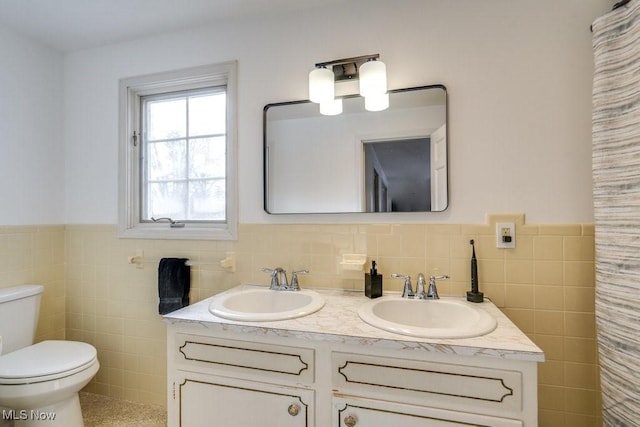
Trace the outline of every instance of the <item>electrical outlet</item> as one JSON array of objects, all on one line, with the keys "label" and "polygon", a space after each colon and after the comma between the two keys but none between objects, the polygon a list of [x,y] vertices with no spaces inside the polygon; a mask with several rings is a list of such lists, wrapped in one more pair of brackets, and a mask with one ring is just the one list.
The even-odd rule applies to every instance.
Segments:
[{"label": "electrical outlet", "polygon": [[515,248],[515,237],[516,239],[515,230],[515,223],[496,223],[496,244],[497,248]]}]

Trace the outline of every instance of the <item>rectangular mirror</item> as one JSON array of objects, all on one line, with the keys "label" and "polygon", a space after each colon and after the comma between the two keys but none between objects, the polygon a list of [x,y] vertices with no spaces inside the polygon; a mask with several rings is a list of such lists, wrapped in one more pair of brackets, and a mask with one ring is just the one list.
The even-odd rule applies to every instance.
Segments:
[{"label": "rectangular mirror", "polygon": [[269,104],[264,109],[264,210],[271,214],[401,212],[430,212],[443,211],[448,206],[447,121],[447,95],[445,86],[435,85],[389,91],[389,108],[376,113],[364,110],[364,99],[356,95],[343,97],[343,113],[335,116],[324,116],[319,113],[319,105],[308,101],[298,101]]}]

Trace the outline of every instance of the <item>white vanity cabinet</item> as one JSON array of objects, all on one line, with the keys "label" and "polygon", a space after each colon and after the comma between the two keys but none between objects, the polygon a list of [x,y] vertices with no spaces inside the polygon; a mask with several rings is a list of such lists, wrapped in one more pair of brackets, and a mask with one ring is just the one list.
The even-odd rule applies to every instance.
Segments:
[{"label": "white vanity cabinet", "polygon": [[537,415],[536,364],[490,357],[433,354],[423,351],[391,350],[329,342],[240,333],[218,332],[195,325],[195,331],[188,325],[170,325],[168,338],[169,426],[193,427],[198,426],[322,427],[455,426],[474,425],[502,427],[535,426]]},{"label": "white vanity cabinet", "polygon": [[188,427],[210,426],[225,427],[240,426],[314,427],[314,391],[311,386],[314,378],[314,351],[310,349],[278,346],[182,333],[169,334],[169,379],[171,396],[169,400],[169,425]]},{"label": "white vanity cabinet", "polygon": [[372,328],[360,321],[356,314],[364,296],[326,294],[327,304],[318,312],[301,318],[275,322],[235,322],[214,317],[209,312],[206,300],[167,316],[168,427],[214,426],[219,427],[253,426],[268,427],[389,427],[462,426],[533,427],[537,425],[537,363],[544,360],[544,354],[493,305],[485,306],[498,320],[498,329],[482,338],[454,340],[425,340],[408,338]]}]

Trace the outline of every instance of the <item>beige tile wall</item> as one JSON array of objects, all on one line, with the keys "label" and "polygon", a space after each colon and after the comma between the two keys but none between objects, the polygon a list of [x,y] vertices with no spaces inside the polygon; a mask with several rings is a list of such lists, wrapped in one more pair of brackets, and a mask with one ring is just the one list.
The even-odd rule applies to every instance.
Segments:
[{"label": "beige tile wall", "polygon": [[14,285],[31,283],[43,285],[45,289],[42,298],[40,315],[36,339],[40,341],[46,339],[64,339],[65,335],[64,238],[65,226],[57,226],[0,226],[0,288]]},{"label": "beige tile wall", "polygon": [[[281,266],[288,270],[308,268],[312,273],[300,279],[302,287],[362,288],[362,273],[341,270],[339,263],[344,253],[366,253],[369,261],[376,258],[387,290],[401,290],[402,281],[389,278],[392,271],[415,276],[418,272],[449,274],[452,279],[439,284],[440,294],[462,295],[469,287],[470,239],[475,239],[481,288],[509,317],[545,351],[548,360],[539,369],[540,426],[601,426],[594,318],[594,230],[592,225],[524,225],[524,215],[491,215],[485,225],[419,224],[341,225],[281,225],[245,224],[240,226],[238,242],[203,242],[118,239],[115,226],[70,225],[65,230],[66,268],[66,312],[64,304],[51,308],[48,300],[42,310],[66,314],[66,338],[88,341],[98,348],[102,369],[89,387],[91,391],[142,402],[165,404],[165,328],[157,312],[157,261],[163,256],[183,256],[205,264],[192,267],[192,303],[244,282],[268,283],[268,278],[259,268]],[[516,221],[517,232],[516,250],[495,249],[495,222]],[[216,264],[230,251],[237,255],[237,272],[229,274]],[[0,265],[0,284],[33,280],[29,275],[11,277],[7,264]],[[141,269],[128,263],[127,258],[142,250],[146,262]],[[47,240],[45,229],[33,229],[33,241]],[[10,254],[9,246],[2,240],[0,250]]]}]

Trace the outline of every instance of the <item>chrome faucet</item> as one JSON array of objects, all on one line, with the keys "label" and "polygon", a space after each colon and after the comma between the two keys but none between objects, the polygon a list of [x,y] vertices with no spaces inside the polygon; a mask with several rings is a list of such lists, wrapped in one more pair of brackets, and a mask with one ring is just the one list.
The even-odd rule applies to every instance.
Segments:
[{"label": "chrome faucet", "polygon": [[426,295],[423,297],[426,299],[438,299],[440,298],[438,294],[436,284],[436,280],[447,279],[450,277],[447,275],[442,275],[440,276],[430,276],[429,282],[429,286]]},{"label": "chrome faucet", "polygon": [[299,291],[300,289],[297,276],[300,274],[307,274],[310,272],[307,270],[300,270],[292,272],[292,276],[291,285],[289,285],[286,273],[286,270],[280,267],[272,268],[262,268],[261,271],[270,274],[271,276],[270,290],[282,290]]},{"label": "chrome faucet", "polygon": [[410,276],[394,273],[390,275],[394,278],[400,278],[405,280],[402,298],[431,299],[439,299],[439,297],[436,285],[436,280],[447,279],[450,277],[446,275],[436,276],[430,276],[429,283],[427,290],[425,291],[426,282],[424,274],[420,273],[418,274],[417,279],[416,292],[414,293],[412,288]]},{"label": "chrome faucet", "polygon": [[286,270],[283,269],[279,267],[277,268],[276,269],[276,274],[278,278],[278,281],[279,289],[286,289],[289,287],[288,283],[288,279],[286,274]]},{"label": "chrome faucet", "polygon": [[271,276],[270,290],[279,290],[288,288],[288,280],[286,275],[286,271],[280,267],[277,267],[273,269],[267,268],[262,268],[262,272],[269,273]]},{"label": "chrome faucet", "polygon": [[412,288],[410,276],[394,273],[390,277],[396,278],[400,278],[405,280],[402,298],[411,298],[415,295]]},{"label": "chrome faucet", "polygon": [[423,273],[419,273],[417,277],[416,291],[415,298],[418,299],[424,299],[426,298],[425,289],[426,284],[425,277]]}]

